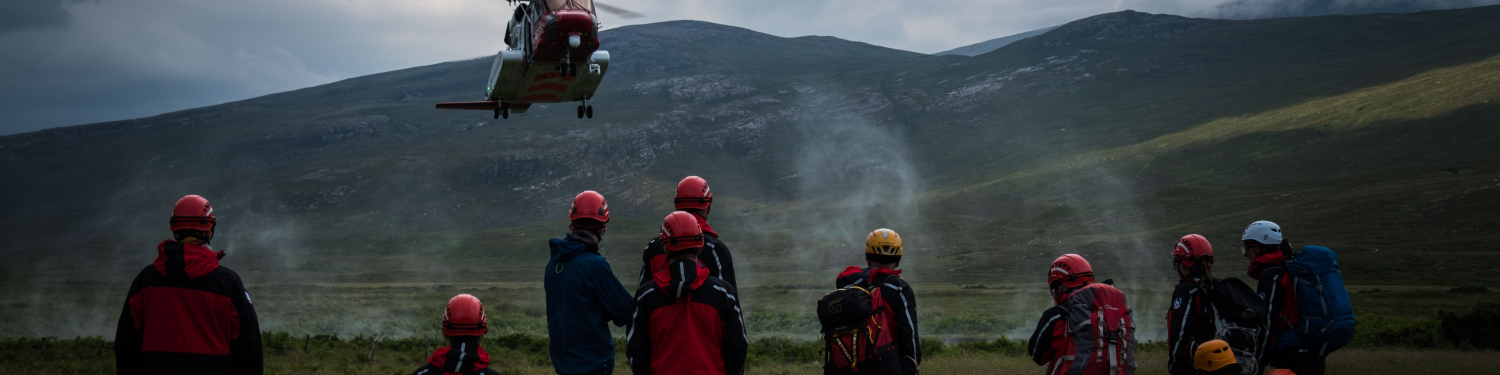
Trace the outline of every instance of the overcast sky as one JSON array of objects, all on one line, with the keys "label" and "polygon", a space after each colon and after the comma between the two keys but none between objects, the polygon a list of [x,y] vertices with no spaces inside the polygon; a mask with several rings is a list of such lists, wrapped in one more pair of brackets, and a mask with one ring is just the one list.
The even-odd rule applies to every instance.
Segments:
[{"label": "overcast sky", "polygon": [[[510,7],[504,0],[0,0],[0,135],[78,124],[143,117],[323,84],[352,77],[492,54],[504,45],[500,38]],[[937,52],[1103,13],[1128,9],[1198,17],[1243,18],[1434,9],[1496,4],[1499,0],[606,0],[608,4],[644,13],[646,17],[626,20],[604,14],[600,18],[606,29],[625,25],[687,19],[733,25],[785,37],[824,35],[924,53]]]}]

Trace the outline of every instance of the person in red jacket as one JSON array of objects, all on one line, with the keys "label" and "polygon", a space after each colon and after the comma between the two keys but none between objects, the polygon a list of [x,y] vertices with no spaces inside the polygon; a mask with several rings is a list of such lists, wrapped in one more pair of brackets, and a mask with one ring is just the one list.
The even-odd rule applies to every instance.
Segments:
[{"label": "person in red jacket", "polygon": [[668,375],[684,374],[737,375],[744,373],[748,344],[735,287],[724,280],[711,276],[709,268],[700,263],[699,253],[706,252],[704,237],[695,217],[688,212],[676,211],[665,218],[659,236],[667,253],[667,264],[652,275],[652,282],[639,288],[635,295],[637,301],[631,324],[627,328],[627,353],[633,372],[637,375],[655,374]]},{"label": "person in red jacket", "polygon": [[174,207],[168,226],[176,239],[160,242],[156,260],[140,272],[131,284],[118,324],[115,340],[116,370],[120,374],[263,374],[263,356],[259,325],[250,297],[239,276],[233,271],[219,264],[224,252],[215,252],[208,246],[215,233],[216,217],[208,200],[196,195],[189,195],[180,199]]},{"label": "person in red jacket", "polygon": [[[733,260],[728,247],[720,240],[718,235],[708,223],[707,218],[712,210],[713,195],[705,179],[698,176],[688,176],[679,182],[673,199],[674,209],[692,214],[704,234],[705,248],[700,261],[709,270],[710,275],[721,279],[732,285],[737,285],[733,264]],[[642,269],[639,280],[639,286],[648,285],[652,280],[652,276],[666,264],[666,253],[659,238],[653,238],[644,249]]]},{"label": "person in red jacket", "polygon": [[1258,281],[1257,291],[1267,305],[1267,332],[1261,341],[1263,345],[1260,354],[1264,359],[1259,362],[1262,369],[1267,365],[1296,372],[1303,375],[1324,375],[1326,368],[1326,358],[1303,345],[1293,327],[1301,321],[1301,315],[1294,289],[1296,281],[1288,274],[1286,263],[1293,250],[1280,225],[1269,221],[1256,221],[1247,227],[1242,237],[1245,257],[1252,261],[1247,274]]},{"label": "person in red jacket", "polygon": [[469,294],[461,294],[449,299],[442,321],[442,330],[444,335],[450,342],[449,346],[436,349],[428,359],[428,363],[415,371],[412,375],[500,375],[497,371],[489,367],[491,356],[480,347],[482,337],[487,331],[487,315],[483,312],[482,303],[477,297]]}]

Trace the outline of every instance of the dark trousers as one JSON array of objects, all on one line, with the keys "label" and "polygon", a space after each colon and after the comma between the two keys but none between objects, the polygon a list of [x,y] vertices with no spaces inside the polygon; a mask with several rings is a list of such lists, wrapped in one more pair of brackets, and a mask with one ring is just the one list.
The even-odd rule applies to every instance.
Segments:
[{"label": "dark trousers", "polygon": [[1326,370],[1326,357],[1320,355],[1316,351],[1294,345],[1290,345],[1276,350],[1271,365],[1279,369],[1286,369],[1291,371],[1298,375],[1324,375]]}]

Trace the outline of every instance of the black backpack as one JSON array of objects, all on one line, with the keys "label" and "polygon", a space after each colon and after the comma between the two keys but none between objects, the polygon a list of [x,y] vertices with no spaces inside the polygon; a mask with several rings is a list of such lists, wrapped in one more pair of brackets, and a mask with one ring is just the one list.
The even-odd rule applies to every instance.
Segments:
[{"label": "black backpack", "polygon": [[1257,362],[1267,331],[1267,306],[1257,292],[1239,279],[1231,277],[1205,283],[1208,299],[1214,313],[1215,337],[1228,343],[1235,355],[1237,362],[1242,365],[1242,374],[1251,374],[1261,368]]},{"label": "black backpack", "polygon": [[898,374],[901,370],[897,351],[890,325],[890,309],[881,299],[881,291],[876,287],[863,287],[859,285],[848,285],[827,294],[819,300],[816,310],[821,325],[824,344],[825,374],[843,375],[848,374]]}]

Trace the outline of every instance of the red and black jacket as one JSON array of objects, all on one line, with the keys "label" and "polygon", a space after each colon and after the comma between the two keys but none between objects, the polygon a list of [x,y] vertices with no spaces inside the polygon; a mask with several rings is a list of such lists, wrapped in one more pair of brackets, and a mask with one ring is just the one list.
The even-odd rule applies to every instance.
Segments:
[{"label": "red and black jacket", "polygon": [[[1168,333],[1167,342],[1169,351],[1168,364],[1168,373],[1174,375],[1193,375],[1199,373],[1194,367],[1193,356],[1201,343],[1215,339],[1215,331],[1212,307],[1207,301],[1208,293],[1204,280],[1199,277],[1183,278],[1175,288],[1167,316],[1167,327]],[[1217,283],[1219,279],[1211,279],[1207,284]]]},{"label": "red and black jacket", "polygon": [[261,374],[263,370],[262,346],[256,314],[241,278],[233,271],[218,264],[219,255],[206,247],[168,240],[160,244],[155,262],[141,271],[132,283],[118,323],[115,347],[118,374]]},{"label": "red and black jacket", "polygon": [[1285,266],[1286,258],[1284,254],[1276,252],[1252,260],[1248,275],[1258,281],[1257,291],[1267,305],[1267,320],[1265,335],[1262,339],[1259,363],[1262,370],[1273,363],[1275,352],[1283,346],[1294,345],[1296,343],[1281,342],[1288,336],[1296,336],[1288,333],[1300,320],[1300,312],[1294,292],[1295,281],[1287,272]]},{"label": "red and black jacket", "polygon": [[1028,354],[1037,365],[1048,365],[1047,373],[1051,374],[1059,364],[1058,360],[1073,352],[1073,341],[1068,336],[1067,311],[1061,306],[1054,306],[1044,311],[1032,335],[1028,341]]},{"label": "red and black jacket", "polygon": [[498,372],[489,367],[490,355],[480,347],[480,338],[476,336],[460,336],[452,339],[449,347],[438,348],[428,359],[428,364],[421,367],[415,371],[412,375],[500,375]]},{"label": "red and black jacket", "polygon": [[627,354],[634,373],[638,375],[655,374],[692,374],[737,375],[744,373],[748,342],[734,285],[709,275],[709,269],[698,263],[688,260],[676,260],[654,275],[652,283],[641,287],[636,294],[636,307],[632,322],[627,328]]},{"label": "red and black jacket", "polygon": [[[699,258],[700,263],[709,269],[711,276],[721,279],[737,287],[736,279],[733,267],[733,260],[729,249],[718,237],[704,217],[694,214],[704,234],[705,242],[704,248]],[[651,282],[654,274],[666,265],[666,251],[659,238],[653,238],[647,245],[643,253],[643,261],[638,286],[646,286]]]}]

